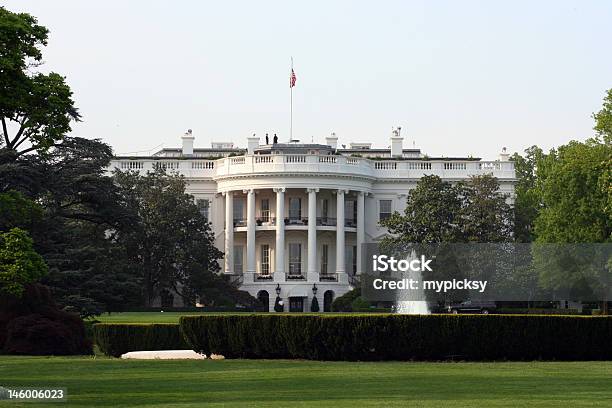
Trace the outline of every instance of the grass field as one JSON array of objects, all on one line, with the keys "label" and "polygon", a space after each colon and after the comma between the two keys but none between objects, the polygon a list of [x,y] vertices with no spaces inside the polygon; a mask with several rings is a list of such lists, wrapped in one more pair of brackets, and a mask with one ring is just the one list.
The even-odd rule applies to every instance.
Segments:
[{"label": "grass field", "polygon": [[[252,314],[252,312],[189,312],[125,312],[121,313],[104,314],[96,317],[96,320],[106,323],[178,323],[180,316],[185,316],[221,314],[232,314],[243,313]],[[325,313],[326,316],[334,313]],[[301,313],[305,315],[309,313]]]},{"label": "grass field", "polygon": [[95,318],[101,322],[108,323],[179,323],[179,316],[190,315],[196,315],[205,314],[207,313],[187,312],[126,312],[124,313],[118,313],[106,314],[106,313]]},{"label": "grass field", "polygon": [[[199,361],[130,361],[102,358],[46,358],[1,356],[0,361],[0,386],[63,387],[67,389],[69,403],[57,403],[69,407],[114,406],[194,407],[198,406],[251,407],[281,406],[314,407],[412,406],[427,407],[551,407],[555,406],[576,407],[612,406],[612,362],[496,363],[405,363],[395,362],[373,363],[249,360]],[[4,401],[0,406],[18,407],[49,406],[48,402],[37,404]]]}]

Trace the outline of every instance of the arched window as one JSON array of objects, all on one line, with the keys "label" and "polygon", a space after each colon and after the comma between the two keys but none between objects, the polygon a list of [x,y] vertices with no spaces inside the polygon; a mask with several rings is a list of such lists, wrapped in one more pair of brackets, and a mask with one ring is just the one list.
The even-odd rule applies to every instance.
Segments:
[{"label": "arched window", "polygon": [[334,293],[332,290],[328,290],[324,292],[324,304],[323,311],[326,312],[331,312],[332,310],[332,305],[334,298]]},{"label": "arched window", "polygon": [[262,309],[262,311],[267,312],[269,311],[269,294],[266,290],[262,290],[258,292],[257,297]]}]

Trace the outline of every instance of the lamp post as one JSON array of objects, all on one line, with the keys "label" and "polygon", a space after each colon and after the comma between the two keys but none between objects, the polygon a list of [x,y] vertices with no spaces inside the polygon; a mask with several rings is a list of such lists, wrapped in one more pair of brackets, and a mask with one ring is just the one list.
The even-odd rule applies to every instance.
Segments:
[{"label": "lamp post", "polygon": [[314,295],[316,296],[318,289],[316,285],[316,284],[317,283],[313,284],[312,290]]},{"label": "lamp post", "polygon": [[275,289],[275,291],[277,295],[275,303],[274,310],[277,312],[283,312],[284,310],[284,304],[281,298],[280,297],[281,289],[280,284],[277,284],[277,286]]}]

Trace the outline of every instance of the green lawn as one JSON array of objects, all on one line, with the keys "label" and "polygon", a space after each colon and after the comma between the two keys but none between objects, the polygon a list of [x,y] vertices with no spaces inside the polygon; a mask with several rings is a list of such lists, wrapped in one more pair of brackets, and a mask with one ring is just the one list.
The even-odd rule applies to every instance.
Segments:
[{"label": "green lawn", "polygon": [[179,323],[179,316],[190,315],[198,315],[206,313],[188,312],[127,312],[123,313],[116,313],[108,314],[106,313],[95,318],[101,322],[110,323]]},{"label": "green lawn", "polygon": [[[52,386],[68,388],[68,403],[62,406],[121,406],[194,407],[198,406],[251,407],[276,406],[358,407],[369,406],[469,407],[563,406],[568,407],[612,406],[612,362],[494,363],[403,363],[399,362],[365,363],[270,360],[178,361],[130,361],[102,358],[47,358],[2,356],[0,360],[0,386]],[[0,406],[37,406],[31,403],[0,402]],[[38,405],[49,406],[47,401]]]},{"label": "green lawn", "polygon": [[[173,312],[124,312],[122,313],[117,313],[105,314],[96,317],[96,320],[106,323],[178,323],[180,316],[208,315],[231,314],[241,314],[239,313],[253,314],[253,312]],[[325,315],[329,315],[333,313],[325,313]],[[302,313],[306,315],[311,313]]]}]

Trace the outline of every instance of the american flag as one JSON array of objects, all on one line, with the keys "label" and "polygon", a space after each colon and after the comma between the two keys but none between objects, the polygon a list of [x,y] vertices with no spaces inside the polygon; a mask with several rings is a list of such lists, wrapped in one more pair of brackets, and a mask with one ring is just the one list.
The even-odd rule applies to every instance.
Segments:
[{"label": "american flag", "polygon": [[290,82],[290,88],[294,87],[296,83],[296,77],[295,73],[293,69],[291,69]]}]

